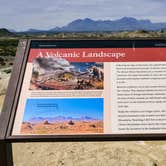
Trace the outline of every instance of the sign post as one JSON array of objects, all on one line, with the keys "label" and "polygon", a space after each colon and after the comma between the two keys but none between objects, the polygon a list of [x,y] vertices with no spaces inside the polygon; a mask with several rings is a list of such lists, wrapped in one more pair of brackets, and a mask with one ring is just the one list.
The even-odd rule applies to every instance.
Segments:
[{"label": "sign post", "polygon": [[12,150],[12,146],[11,143],[6,143],[5,141],[1,141],[0,144],[0,155],[1,153],[0,161],[0,165],[5,166],[12,166],[13,164]]}]

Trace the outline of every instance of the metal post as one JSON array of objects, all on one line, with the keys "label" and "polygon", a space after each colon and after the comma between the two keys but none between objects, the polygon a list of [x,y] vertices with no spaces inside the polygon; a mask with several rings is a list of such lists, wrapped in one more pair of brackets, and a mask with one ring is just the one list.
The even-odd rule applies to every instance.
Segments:
[{"label": "metal post", "polygon": [[0,166],[13,166],[13,159],[12,148],[12,144],[7,142],[3,140],[4,141],[0,141]]}]

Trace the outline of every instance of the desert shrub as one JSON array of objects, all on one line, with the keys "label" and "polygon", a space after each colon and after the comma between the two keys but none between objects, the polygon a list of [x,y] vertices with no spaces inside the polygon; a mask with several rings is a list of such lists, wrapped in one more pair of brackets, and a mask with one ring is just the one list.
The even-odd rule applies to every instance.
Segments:
[{"label": "desert shrub", "polygon": [[150,33],[148,31],[144,30],[140,30],[137,32],[142,33]]},{"label": "desert shrub", "polygon": [[3,62],[4,62],[4,60],[1,56],[0,58],[0,63]]},{"label": "desert shrub", "polygon": [[1,66],[5,66],[7,64],[4,62],[5,61],[1,62],[0,63]]},{"label": "desert shrub", "polygon": [[10,39],[8,40],[0,40],[0,46],[3,47],[7,47],[12,46],[13,47],[17,47],[18,43],[18,40],[14,40]]},{"label": "desert shrub", "polygon": [[163,33],[165,33],[165,31],[166,30],[162,29],[158,32]]},{"label": "desert shrub", "polygon": [[6,73],[7,74],[11,73],[11,69],[7,69],[3,71]]},{"label": "desert shrub", "polygon": [[12,66],[13,64],[13,62],[10,62],[9,65]]}]

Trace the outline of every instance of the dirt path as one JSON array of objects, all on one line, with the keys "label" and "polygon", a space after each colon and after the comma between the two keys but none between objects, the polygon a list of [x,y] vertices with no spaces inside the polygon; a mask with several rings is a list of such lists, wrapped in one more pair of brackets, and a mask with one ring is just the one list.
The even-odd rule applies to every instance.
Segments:
[{"label": "dirt path", "polygon": [[4,99],[5,95],[9,80],[10,76],[10,74],[7,74],[3,71],[10,68],[6,68],[4,69],[0,69],[0,111],[1,111]]},{"label": "dirt path", "polygon": [[14,154],[15,166],[27,166],[27,162],[29,166],[166,166],[166,142],[96,142],[92,143],[88,142],[86,143],[34,143],[14,144],[13,146],[14,150]]},{"label": "dirt path", "polygon": [[4,101],[5,95],[0,95],[0,112],[2,110],[2,106]]}]

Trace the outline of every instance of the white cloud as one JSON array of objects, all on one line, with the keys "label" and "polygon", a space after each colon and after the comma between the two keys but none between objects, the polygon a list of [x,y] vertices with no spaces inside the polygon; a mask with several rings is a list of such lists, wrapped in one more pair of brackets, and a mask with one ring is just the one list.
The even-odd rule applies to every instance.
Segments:
[{"label": "white cloud", "polygon": [[134,17],[140,19],[150,19],[154,22],[166,22],[166,15],[165,11],[166,5],[166,0],[76,0],[48,0],[50,1],[42,0],[35,1],[33,0],[19,0],[11,2],[1,0],[0,11],[0,27],[5,27],[14,29],[23,30],[30,28],[47,29],[52,28],[56,26],[62,26],[76,19],[81,18],[91,18],[96,20],[101,19],[101,20],[108,19],[117,19],[125,16]]}]

